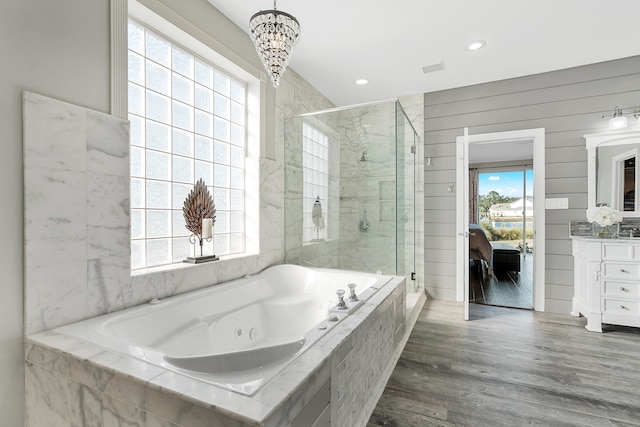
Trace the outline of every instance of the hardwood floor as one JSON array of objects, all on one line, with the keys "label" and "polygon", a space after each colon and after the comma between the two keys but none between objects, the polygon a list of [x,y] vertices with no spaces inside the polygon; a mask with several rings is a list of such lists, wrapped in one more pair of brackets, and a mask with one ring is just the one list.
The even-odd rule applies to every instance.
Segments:
[{"label": "hardwood floor", "polygon": [[462,306],[458,303],[430,300],[425,305],[399,361],[369,422],[367,427],[446,426],[640,426],[640,328],[609,327],[604,334],[589,332],[584,329],[586,321],[568,316],[471,304],[471,321],[463,321]]},{"label": "hardwood floor", "polygon": [[483,277],[479,269],[470,266],[470,301],[479,304],[491,305],[529,309],[533,309],[533,254],[528,254],[524,257],[521,253],[521,272],[494,270],[492,275],[485,274]]}]

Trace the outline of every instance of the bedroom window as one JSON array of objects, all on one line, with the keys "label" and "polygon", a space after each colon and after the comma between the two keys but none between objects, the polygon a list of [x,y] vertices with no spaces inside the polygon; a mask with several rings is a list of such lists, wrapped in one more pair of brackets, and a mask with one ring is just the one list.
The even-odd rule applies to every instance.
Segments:
[{"label": "bedroom window", "polygon": [[[303,242],[309,242],[319,239],[324,239],[328,238],[329,210],[329,137],[318,129],[304,122],[303,127]],[[322,217],[318,216],[321,208]]]},{"label": "bedroom window", "polygon": [[214,199],[217,209],[213,242],[205,242],[207,253],[219,255],[241,254],[245,252],[245,166],[247,131],[247,84],[204,58],[139,22],[130,19],[128,26],[128,117],[131,123],[131,268],[136,269],[182,262],[184,258],[193,254],[193,245],[189,243],[190,232],[185,228],[182,210],[183,202],[199,178],[203,178]]},{"label": "bedroom window", "polygon": [[526,167],[504,167],[500,169],[482,169],[478,171],[477,188],[477,200],[479,224],[481,225],[490,241],[500,241],[528,253],[533,251],[533,210],[534,205],[533,194],[533,169]]}]

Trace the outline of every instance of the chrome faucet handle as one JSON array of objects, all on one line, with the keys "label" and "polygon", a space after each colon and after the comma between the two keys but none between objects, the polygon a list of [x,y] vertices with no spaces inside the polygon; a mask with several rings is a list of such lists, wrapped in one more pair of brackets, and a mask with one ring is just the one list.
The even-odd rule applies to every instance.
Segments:
[{"label": "chrome faucet handle", "polygon": [[354,283],[350,283],[347,285],[350,290],[350,294],[348,300],[352,302],[356,302],[359,301],[359,300],[355,292],[355,289],[357,285]]},{"label": "chrome faucet handle", "polygon": [[348,309],[346,302],[344,301],[344,297],[345,291],[341,289],[336,291],[336,293],[338,297],[338,302],[336,306],[337,309],[344,310]]}]

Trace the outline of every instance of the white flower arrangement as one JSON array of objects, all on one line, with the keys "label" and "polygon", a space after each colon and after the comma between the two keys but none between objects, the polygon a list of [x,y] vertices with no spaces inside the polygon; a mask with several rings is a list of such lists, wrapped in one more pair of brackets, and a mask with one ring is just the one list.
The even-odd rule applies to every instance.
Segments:
[{"label": "white flower arrangement", "polygon": [[586,210],[586,217],[589,222],[597,224],[602,227],[606,227],[622,222],[623,218],[620,212],[608,206],[596,206],[598,207],[593,207]]}]

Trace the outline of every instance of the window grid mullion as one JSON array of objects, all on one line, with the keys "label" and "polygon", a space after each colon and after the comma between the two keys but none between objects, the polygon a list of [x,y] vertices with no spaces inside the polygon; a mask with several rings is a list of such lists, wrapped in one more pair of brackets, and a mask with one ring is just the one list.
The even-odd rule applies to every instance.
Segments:
[{"label": "window grid mullion", "polygon": [[[145,83],[143,87],[132,81],[128,82],[141,88],[142,97],[140,101],[145,114],[129,113],[140,119],[144,129],[144,140],[138,142],[143,152],[142,159],[144,170],[144,176],[136,179],[141,179],[144,184],[143,194],[144,200],[144,208],[138,210],[142,211],[145,225],[141,231],[143,238],[134,238],[131,242],[144,242],[145,250],[145,259],[141,268],[149,266],[149,247],[147,242],[159,241],[166,239],[169,262],[173,262],[174,254],[173,244],[176,239],[181,239],[185,236],[178,236],[177,221],[174,225],[174,212],[179,210],[174,208],[174,199],[177,195],[174,184],[182,185],[186,183],[179,181],[174,181],[175,172],[174,160],[181,158],[188,159],[193,165],[190,173],[193,183],[199,177],[196,171],[196,161],[209,164],[212,175],[204,178],[208,181],[210,177],[214,182],[207,183],[215,193],[215,188],[223,188],[229,192],[233,189],[239,189],[244,195],[244,182],[242,186],[231,182],[231,169],[244,172],[244,168],[239,168],[231,165],[230,153],[227,163],[214,162],[214,142],[216,119],[224,121],[230,130],[231,123],[242,128],[242,147],[246,156],[246,125],[233,121],[231,115],[226,119],[215,114],[215,96],[212,100],[212,110],[208,111],[196,106],[196,84],[201,84],[195,81],[196,76],[190,77],[174,69],[176,65],[173,52],[175,48],[187,52],[189,51],[179,46],[158,34],[151,32],[152,36],[168,44],[170,69],[169,67],[168,96],[155,90],[146,87],[148,83],[146,65],[148,61],[166,69],[164,65],[152,59],[147,56],[148,48],[146,43],[148,30],[143,24],[144,33],[144,56],[130,49],[133,54],[141,56],[144,61],[145,67],[143,75]],[[147,147],[147,130],[148,121],[154,122],[164,125],[169,126],[170,130],[168,152],[160,149]],[[169,237],[150,237],[148,232],[150,224],[147,220],[147,212],[168,212],[169,218]],[[168,200],[168,208],[147,208],[149,198],[147,196],[150,181],[163,182],[169,185],[166,196]],[[149,106],[147,102],[147,92],[168,98],[167,123],[147,117]],[[168,179],[156,178],[150,178],[147,152],[154,152],[168,156]],[[190,93],[192,102],[187,104],[176,98],[176,94],[173,90],[173,78],[174,72],[191,81]],[[191,142],[190,156],[174,152],[174,142],[172,129],[179,129],[190,134]],[[191,129],[185,129],[178,127],[173,112],[174,102],[178,102],[190,110],[192,117]],[[212,123],[211,136],[199,133],[196,129],[196,111],[200,111],[210,117]],[[195,149],[196,135],[211,140],[211,149],[206,160],[196,157]],[[212,77],[214,80],[216,72],[223,75],[228,80],[228,84],[239,83],[236,79],[214,65],[209,63],[196,55],[189,53],[194,60],[193,73],[195,73],[195,61],[199,61],[210,68]],[[215,186],[216,164],[229,168],[229,177],[223,187]],[[231,95],[221,94],[215,90],[215,81],[212,80],[212,84],[208,89],[225,97],[230,109],[233,102],[238,102],[231,99]],[[229,244],[233,245],[230,236],[239,231],[231,231],[232,227],[230,222],[227,231],[214,234],[229,237]],[[247,113],[246,108],[246,98],[247,94],[246,85],[243,89],[244,95],[244,104],[239,104],[244,107],[243,120],[246,124]],[[238,211],[232,210],[232,205],[223,211],[228,213],[229,220],[232,221],[232,212],[238,212],[244,214],[244,210]],[[244,235],[244,220],[240,232]],[[241,249],[244,250],[244,242]]]}]

